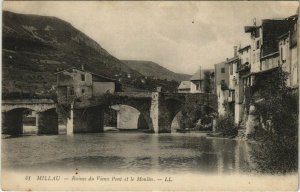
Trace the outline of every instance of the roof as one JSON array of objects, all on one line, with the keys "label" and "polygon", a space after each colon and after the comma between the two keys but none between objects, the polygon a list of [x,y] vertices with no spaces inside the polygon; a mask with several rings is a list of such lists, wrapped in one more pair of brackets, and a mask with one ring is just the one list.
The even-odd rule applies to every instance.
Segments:
[{"label": "roof", "polygon": [[253,31],[260,27],[261,26],[245,26],[244,29],[245,33],[248,33]]},{"label": "roof", "polygon": [[177,89],[190,89],[190,86],[191,82],[189,81],[182,81]]},{"label": "roof", "polygon": [[[206,69],[202,70],[201,69],[197,70],[197,71],[190,79],[191,81],[196,80],[203,80],[205,78],[205,74],[206,72],[213,73],[214,71],[214,69]],[[201,70],[201,74],[200,72]]]},{"label": "roof", "polygon": [[290,31],[288,31],[288,32],[278,37],[277,39],[280,40],[284,39],[289,37]]},{"label": "roof", "polygon": [[252,46],[248,45],[244,47],[243,47],[238,50],[238,52],[244,52],[242,51],[247,50],[251,48],[251,47]]},{"label": "roof", "polygon": [[225,66],[225,63],[227,62],[224,61],[219,63],[213,64],[216,66],[214,67],[219,66],[221,66],[219,65]]},{"label": "roof", "polygon": [[242,77],[244,78],[248,77],[252,75],[257,75],[270,72],[271,71],[273,71],[279,69],[279,66],[277,66],[272,68],[264,70],[263,70],[256,72],[252,72],[245,75]]},{"label": "roof", "polygon": [[261,56],[261,60],[262,60],[272,57],[276,57],[280,54],[279,53],[278,51],[271,53],[262,57]]},{"label": "roof", "polygon": [[231,58],[226,60],[225,62],[228,63],[232,62],[236,60],[238,60],[238,56],[234,57]]},{"label": "roof", "polygon": [[74,69],[82,72],[86,72],[98,77],[109,80],[114,81],[115,81],[117,80],[106,76],[105,76],[98,74],[93,73],[88,71],[79,69],[75,67],[70,67],[72,68],[69,68],[59,71],[53,74],[57,74],[67,71],[74,70]]}]

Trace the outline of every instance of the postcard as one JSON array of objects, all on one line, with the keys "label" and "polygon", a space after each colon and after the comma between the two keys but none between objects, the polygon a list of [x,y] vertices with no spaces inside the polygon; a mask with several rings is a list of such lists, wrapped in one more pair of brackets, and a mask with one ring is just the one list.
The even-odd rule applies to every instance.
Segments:
[{"label": "postcard", "polygon": [[279,191],[284,190],[295,191],[298,187],[299,58],[299,20],[299,2],[295,1],[3,1],[2,31],[1,170],[1,189],[5,191],[215,191]]}]

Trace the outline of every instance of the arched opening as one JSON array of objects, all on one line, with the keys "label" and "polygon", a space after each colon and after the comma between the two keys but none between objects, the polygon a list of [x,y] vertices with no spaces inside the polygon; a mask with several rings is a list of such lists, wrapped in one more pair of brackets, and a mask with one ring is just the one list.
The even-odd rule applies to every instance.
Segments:
[{"label": "arched opening", "polygon": [[117,128],[117,115],[118,105],[115,105],[107,108],[105,108],[104,113],[104,124],[103,122],[104,126],[104,131],[109,131],[116,130]]},{"label": "arched opening", "polygon": [[23,117],[23,134],[27,135],[36,134],[38,133],[38,128],[36,122],[36,115],[37,115],[36,111],[34,111],[30,109],[25,109],[23,112],[22,119]]},{"label": "arched opening", "polygon": [[179,131],[181,128],[180,121],[182,117],[182,113],[180,110],[175,116],[172,121],[171,124],[171,133],[173,133]]},{"label": "arched opening", "polygon": [[25,135],[48,134],[58,134],[58,116],[55,107],[42,112],[37,112],[29,108],[16,108],[2,113],[2,133],[10,135],[20,135],[24,134]]},{"label": "arched opening", "polygon": [[2,113],[2,133],[5,134],[12,135],[33,134],[37,134],[38,131],[36,123],[36,112],[31,109],[27,108],[17,108]]},{"label": "arched opening", "polygon": [[214,117],[215,112],[211,107],[203,105],[197,105],[196,107],[193,105],[188,103],[183,106],[180,111],[179,110],[175,116],[174,114],[174,118],[171,118],[171,132],[176,132],[197,131],[212,131],[213,127],[213,122],[215,115]]},{"label": "arched opening", "polygon": [[104,130],[107,131],[113,131],[120,130],[118,131],[127,130],[138,130],[139,126],[139,121],[141,114],[137,109],[133,107],[128,105],[118,104],[119,105],[115,105],[111,106],[105,110],[104,119]]},{"label": "arched opening", "polygon": [[140,114],[138,120],[138,129],[141,130],[149,130],[149,126],[148,125],[146,119],[145,119],[143,114]]}]

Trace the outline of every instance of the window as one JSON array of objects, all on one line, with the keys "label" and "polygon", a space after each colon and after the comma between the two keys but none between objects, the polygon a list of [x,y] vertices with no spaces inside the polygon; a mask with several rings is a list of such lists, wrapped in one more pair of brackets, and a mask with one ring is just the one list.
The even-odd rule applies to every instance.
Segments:
[{"label": "window", "polygon": [[260,41],[258,41],[260,40],[256,41],[256,49],[259,49],[260,45]]},{"label": "window", "polygon": [[225,68],[221,68],[221,73],[225,73]]},{"label": "window", "polygon": [[230,67],[230,75],[233,75],[233,64],[231,64]]},{"label": "window", "polygon": [[85,89],[83,89],[81,91],[83,95],[85,93]]},{"label": "window", "polygon": [[199,84],[197,82],[196,86],[196,90],[200,90],[200,81]]},{"label": "window", "polygon": [[70,95],[74,95],[74,90],[72,89],[70,89]]},{"label": "window", "polygon": [[221,80],[221,85],[224,85],[225,84],[225,80]]},{"label": "window", "polygon": [[85,81],[85,75],[83,74],[81,74],[81,81]]}]

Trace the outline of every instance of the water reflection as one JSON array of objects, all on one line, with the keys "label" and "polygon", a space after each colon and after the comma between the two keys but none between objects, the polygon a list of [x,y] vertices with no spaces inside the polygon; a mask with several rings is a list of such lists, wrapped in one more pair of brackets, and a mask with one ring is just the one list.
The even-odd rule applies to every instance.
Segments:
[{"label": "water reflection", "polygon": [[61,135],[53,136],[36,136],[2,139],[2,168],[7,169],[30,170],[34,169],[39,170],[49,170],[74,169],[75,167],[81,170],[88,170],[109,172],[110,171],[117,171],[136,172],[145,171],[154,173],[157,172],[188,173],[188,172],[212,174],[229,173],[249,173],[253,168],[249,154],[252,147],[247,142],[224,139],[219,139],[207,138],[200,134],[164,134],[126,133],[104,133],[100,134],[80,134],[72,136]]}]

